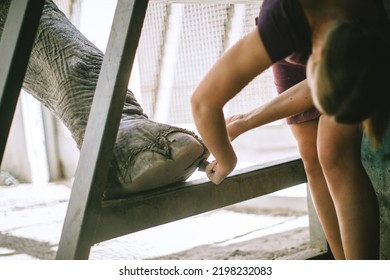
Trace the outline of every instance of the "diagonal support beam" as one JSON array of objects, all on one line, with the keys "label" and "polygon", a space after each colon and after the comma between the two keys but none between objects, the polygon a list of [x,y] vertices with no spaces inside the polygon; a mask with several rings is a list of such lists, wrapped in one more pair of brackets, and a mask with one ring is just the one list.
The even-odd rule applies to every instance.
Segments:
[{"label": "diagonal support beam", "polygon": [[0,72],[0,159],[0,166],[2,161],[7,140],[15,110],[19,95],[21,89],[35,37],[38,27],[43,8],[44,0],[20,0],[11,2],[0,43],[0,59],[1,63]]},{"label": "diagonal support beam", "polygon": [[101,202],[108,175],[109,164],[112,158],[114,146],[122,112],[129,81],[130,73],[138,45],[142,27],[148,4],[146,0],[119,0],[115,13],[105,56],[103,62],[88,122],[70,199],[57,254],[57,259],[88,259],[91,243],[100,214]]},{"label": "diagonal support beam", "polygon": [[297,157],[248,167],[234,172],[225,179],[218,187],[206,178],[173,185],[125,198],[102,202],[102,213],[94,239],[94,244],[99,242],[159,225],[203,213],[270,193],[306,182],[306,176],[301,159]]}]

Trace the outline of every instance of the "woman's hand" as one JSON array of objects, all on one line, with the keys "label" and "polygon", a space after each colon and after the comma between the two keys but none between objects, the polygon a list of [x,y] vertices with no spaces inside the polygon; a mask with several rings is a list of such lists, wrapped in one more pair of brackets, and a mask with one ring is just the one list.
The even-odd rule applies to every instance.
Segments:
[{"label": "woman's hand", "polygon": [[231,116],[227,118],[226,117],[225,124],[226,122],[226,127],[228,134],[229,140],[232,141],[244,132],[243,125],[245,121],[244,120],[244,115],[242,114],[239,114]]},{"label": "woman's hand", "polygon": [[208,178],[215,184],[220,184],[234,169],[236,165],[237,161],[238,160],[234,160],[224,165],[219,163],[218,161],[214,160],[206,166],[206,173]]}]

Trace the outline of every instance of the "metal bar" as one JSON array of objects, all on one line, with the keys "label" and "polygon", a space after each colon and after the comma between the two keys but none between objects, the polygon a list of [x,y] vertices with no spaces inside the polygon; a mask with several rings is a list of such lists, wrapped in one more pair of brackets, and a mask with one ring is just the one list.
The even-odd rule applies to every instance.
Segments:
[{"label": "metal bar", "polygon": [[217,186],[206,179],[202,179],[180,184],[143,194],[135,195],[126,199],[107,201],[103,202],[102,213],[95,235],[94,244],[109,239],[173,221],[195,215],[270,193],[306,182],[306,176],[301,159],[294,158],[288,161],[274,162],[263,165],[259,165],[240,170],[234,173]]},{"label": "metal bar", "polygon": [[88,259],[92,238],[95,233],[96,223],[99,217],[101,202],[106,184],[109,165],[112,155],[128,85],[131,70],[139,40],[148,2],[143,0],[120,0],[117,5],[105,56],[103,62],[94,98],[77,169],[57,255],[57,259]]},{"label": "metal bar", "polygon": [[1,118],[0,125],[0,164],[1,164],[8,136],[19,95],[21,89],[35,37],[38,27],[44,4],[44,0],[20,0],[11,2],[0,43],[0,59],[1,63],[0,72],[0,114]]}]

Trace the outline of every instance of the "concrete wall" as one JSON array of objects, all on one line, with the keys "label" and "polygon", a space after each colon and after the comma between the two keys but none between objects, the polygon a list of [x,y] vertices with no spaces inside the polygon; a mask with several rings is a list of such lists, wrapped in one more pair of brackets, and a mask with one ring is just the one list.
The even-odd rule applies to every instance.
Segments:
[{"label": "concrete wall", "polygon": [[381,243],[381,259],[390,259],[390,127],[387,131],[384,142],[376,151],[372,151],[370,141],[365,137],[363,138],[362,155],[363,163],[374,185],[378,198],[380,210]]}]

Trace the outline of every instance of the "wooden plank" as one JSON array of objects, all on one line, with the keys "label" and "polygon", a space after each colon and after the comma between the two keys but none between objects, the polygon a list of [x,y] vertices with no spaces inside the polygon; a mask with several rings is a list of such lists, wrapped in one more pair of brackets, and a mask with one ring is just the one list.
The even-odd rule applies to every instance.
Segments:
[{"label": "wooden plank", "polygon": [[139,40],[148,2],[141,0],[119,0],[117,6],[112,27],[95,94],[77,169],[57,255],[57,259],[87,259],[89,255],[92,237],[95,232],[95,226],[98,219],[103,192],[106,185],[109,163],[112,158],[114,144],[115,142],[128,85],[131,70]]},{"label": "wooden plank", "polygon": [[43,8],[44,0],[20,0],[11,2],[6,20],[0,42],[0,59],[1,63],[0,72],[0,114],[1,118],[0,125],[0,164],[1,164],[9,132],[20,92],[24,78],[33,44],[38,27]]},{"label": "wooden plank", "polygon": [[96,243],[123,235],[195,215],[270,193],[306,182],[306,176],[301,159],[295,158],[287,161],[274,162],[255,166],[237,171],[223,181],[218,187],[206,179],[202,179],[175,185],[142,194],[135,195],[126,199],[107,201],[103,203],[102,212],[94,241]]}]

